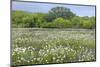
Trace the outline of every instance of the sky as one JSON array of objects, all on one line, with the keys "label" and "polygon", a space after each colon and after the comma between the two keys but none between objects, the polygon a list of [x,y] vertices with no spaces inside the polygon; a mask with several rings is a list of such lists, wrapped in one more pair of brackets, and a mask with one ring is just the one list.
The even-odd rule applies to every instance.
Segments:
[{"label": "sky", "polygon": [[48,11],[52,8],[53,8],[57,6],[62,6],[68,8],[74,13],[79,16],[95,16],[95,6],[89,6],[77,5],[73,5],[69,4],[71,5],[65,4],[67,5],[61,4],[57,4],[43,3],[29,2],[12,2],[12,10],[19,10],[29,12],[34,12],[32,13],[37,12],[48,13]]}]

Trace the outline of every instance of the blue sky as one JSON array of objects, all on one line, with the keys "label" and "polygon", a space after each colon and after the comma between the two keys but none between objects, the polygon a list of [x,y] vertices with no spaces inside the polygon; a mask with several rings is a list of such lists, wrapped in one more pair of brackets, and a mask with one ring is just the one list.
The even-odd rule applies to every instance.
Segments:
[{"label": "blue sky", "polygon": [[57,6],[61,6],[65,7],[70,8],[70,10],[74,13],[79,16],[95,16],[95,7],[93,6],[85,6],[73,5],[69,5],[55,4],[42,3],[28,2],[12,2],[12,10],[20,10],[28,12],[41,12],[46,13],[52,8]]}]

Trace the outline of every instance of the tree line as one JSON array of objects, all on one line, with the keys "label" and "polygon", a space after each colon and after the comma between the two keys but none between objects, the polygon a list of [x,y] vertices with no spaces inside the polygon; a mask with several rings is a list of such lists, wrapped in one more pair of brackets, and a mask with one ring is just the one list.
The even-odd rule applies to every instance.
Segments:
[{"label": "tree line", "polygon": [[87,16],[83,16],[85,17],[78,16],[75,14],[68,8],[60,6],[61,7],[57,6],[59,7],[50,8],[52,9],[47,13],[31,13],[23,11],[12,11],[12,27],[17,28],[35,28],[33,27],[38,28],[79,28],[90,29],[94,29],[96,25],[95,19],[97,18],[94,16],[89,17]]}]

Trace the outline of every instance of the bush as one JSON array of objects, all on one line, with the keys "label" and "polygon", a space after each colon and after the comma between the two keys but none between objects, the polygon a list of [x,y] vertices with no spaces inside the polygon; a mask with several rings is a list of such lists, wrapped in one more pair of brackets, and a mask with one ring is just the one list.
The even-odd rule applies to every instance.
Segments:
[{"label": "bush", "polygon": [[93,28],[92,27],[92,23],[91,22],[87,20],[88,21],[84,20],[82,23],[82,28],[89,29]]},{"label": "bush", "polygon": [[21,11],[15,11],[13,12],[12,21],[12,27],[18,27],[22,28],[35,27],[41,27],[41,24],[46,21],[44,19],[45,14],[41,13],[34,13],[34,14]]},{"label": "bush", "polygon": [[42,27],[45,28],[67,28],[71,27],[71,22],[68,20],[66,20],[62,18],[58,18],[56,19],[52,22],[45,23]]},{"label": "bush", "polygon": [[62,18],[58,18],[53,21],[53,22],[55,25],[55,27],[59,28],[63,28],[70,27],[71,24],[69,20],[66,20]]},{"label": "bush", "polygon": [[[48,16],[48,14],[40,13],[29,13],[21,11],[13,11],[12,16],[12,27],[17,28],[35,28],[33,27],[42,28],[81,28],[85,29],[83,28],[88,29],[94,29],[96,25],[95,18],[96,17],[84,17],[76,16],[73,18],[70,19],[72,20],[65,19],[67,18],[59,17],[57,18],[52,20],[52,21],[50,21],[51,19],[50,19],[51,18],[46,16]],[[52,19],[53,18],[52,16],[51,15]],[[48,20],[47,18],[48,18],[49,18]]]}]

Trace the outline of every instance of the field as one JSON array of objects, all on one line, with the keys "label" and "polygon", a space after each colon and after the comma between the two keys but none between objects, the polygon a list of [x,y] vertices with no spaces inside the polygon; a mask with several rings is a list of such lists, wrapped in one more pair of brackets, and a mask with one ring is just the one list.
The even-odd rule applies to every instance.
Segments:
[{"label": "field", "polygon": [[97,60],[95,58],[95,31],[94,29],[88,30],[90,29],[47,29],[31,28],[13,28],[12,31],[12,65],[19,65],[36,64],[40,64],[57,63],[64,63],[71,62],[88,61],[93,61]]}]

